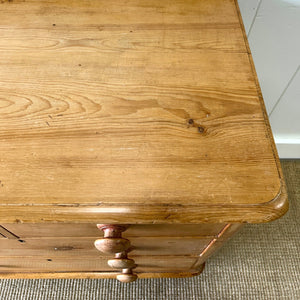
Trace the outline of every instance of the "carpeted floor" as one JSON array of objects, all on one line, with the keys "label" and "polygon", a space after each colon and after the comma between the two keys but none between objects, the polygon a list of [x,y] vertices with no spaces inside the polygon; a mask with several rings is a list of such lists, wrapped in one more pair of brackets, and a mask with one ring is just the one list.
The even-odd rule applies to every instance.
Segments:
[{"label": "carpeted floor", "polygon": [[270,299],[275,300],[279,299],[300,300],[300,210],[300,160],[289,161],[285,160],[282,164],[288,188],[290,204],[290,210],[284,217],[274,222],[262,225],[248,225],[238,234],[216,255],[208,261],[204,273],[197,277],[186,279],[144,279],[128,285],[118,283],[116,280],[0,280],[0,300],[48,300],[52,299],[75,300],[95,299],[116,300],[179,299],[185,300],[194,299],[244,299],[251,300]]}]

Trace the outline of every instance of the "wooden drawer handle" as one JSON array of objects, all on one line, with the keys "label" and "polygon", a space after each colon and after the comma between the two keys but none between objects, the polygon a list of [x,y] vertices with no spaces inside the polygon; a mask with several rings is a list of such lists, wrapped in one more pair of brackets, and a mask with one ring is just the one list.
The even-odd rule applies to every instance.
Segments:
[{"label": "wooden drawer handle", "polygon": [[130,241],[127,239],[122,238],[122,232],[126,230],[127,226],[117,225],[98,224],[97,227],[104,232],[104,237],[103,239],[99,239],[95,241],[95,247],[100,251],[107,254],[113,254],[123,252],[129,249],[130,245]]},{"label": "wooden drawer handle", "polygon": [[113,268],[118,269],[123,269],[134,268],[136,266],[134,260],[130,259],[122,259],[114,258],[116,259],[112,259],[108,260],[108,265]]},{"label": "wooden drawer handle", "polygon": [[137,275],[132,273],[132,270],[130,269],[123,269],[121,274],[118,274],[116,278],[121,282],[128,283],[135,281],[137,279]]},{"label": "wooden drawer handle", "polygon": [[128,226],[118,225],[98,224],[97,227],[104,232],[104,238],[95,240],[95,245],[96,249],[104,253],[115,254],[114,259],[108,260],[108,265],[113,268],[122,270],[122,273],[117,275],[117,279],[122,282],[131,282],[137,280],[137,275],[132,273],[132,269],[136,267],[135,261],[126,257],[130,247],[130,242],[128,239],[122,238],[122,232],[126,230]]},{"label": "wooden drawer handle", "polygon": [[130,245],[130,241],[126,239],[122,238],[102,238],[104,239],[99,239],[95,241],[95,247],[100,251],[107,254],[113,254],[123,252],[129,249]]},{"label": "wooden drawer handle", "polygon": [[115,238],[120,237],[121,237],[123,231],[124,232],[129,226],[127,225],[119,225],[101,224],[97,224],[98,229],[103,231],[104,233],[104,238],[115,237]]},{"label": "wooden drawer handle", "polygon": [[123,253],[119,253],[115,254],[115,258],[113,259],[108,260],[108,265],[113,268],[118,269],[132,269],[136,267],[135,261],[133,259],[129,259],[126,252],[121,252]]}]

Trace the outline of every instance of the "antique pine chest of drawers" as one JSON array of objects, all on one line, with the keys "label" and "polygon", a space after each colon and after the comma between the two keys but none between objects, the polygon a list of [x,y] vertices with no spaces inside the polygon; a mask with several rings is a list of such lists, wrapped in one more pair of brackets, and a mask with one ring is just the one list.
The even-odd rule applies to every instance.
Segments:
[{"label": "antique pine chest of drawers", "polygon": [[67,1],[13,0],[0,3],[0,129],[0,221],[0,278],[116,278],[126,283],[138,278],[169,276],[191,276],[200,273],[207,258],[245,223],[257,223],[270,221],[284,215],[288,206],[281,170],[237,4],[234,0],[73,0]]}]

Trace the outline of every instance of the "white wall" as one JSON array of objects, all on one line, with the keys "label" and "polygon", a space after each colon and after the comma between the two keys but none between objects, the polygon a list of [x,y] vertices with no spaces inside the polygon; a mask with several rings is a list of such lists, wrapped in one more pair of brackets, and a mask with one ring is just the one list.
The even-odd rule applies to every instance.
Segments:
[{"label": "white wall", "polygon": [[254,61],[270,120],[271,125],[277,146],[280,158],[300,158],[300,0],[238,0]]}]

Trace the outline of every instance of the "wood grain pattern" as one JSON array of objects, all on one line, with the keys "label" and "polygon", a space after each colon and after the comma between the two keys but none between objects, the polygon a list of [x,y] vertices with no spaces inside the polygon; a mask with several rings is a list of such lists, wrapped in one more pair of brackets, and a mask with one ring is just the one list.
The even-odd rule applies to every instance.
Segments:
[{"label": "wood grain pattern", "polygon": [[211,224],[212,223],[226,222],[235,223],[246,222],[250,223],[269,222],[282,216],[288,209],[288,203],[286,190],[283,185],[280,196],[271,201],[260,206],[256,205],[238,205],[234,206],[230,205],[171,205],[147,205],[146,207],[141,205],[105,205],[95,206],[91,205],[87,206],[69,205],[71,206],[44,205],[31,207],[25,206],[5,206],[0,212],[0,218],[5,222],[23,222],[27,223],[48,222],[65,222],[69,223],[73,221],[77,223],[100,222],[114,224],[133,224],[155,224],[159,223],[163,224],[190,223],[198,224],[199,222]]},{"label": "wood grain pattern", "polygon": [[[45,273],[41,272],[35,273],[28,273],[22,272],[24,273],[0,273],[0,279],[112,279],[116,278],[116,272],[65,272]],[[183,278],[196,276],[202,273],[203,269],[204,269],[204,265],[202,265],[200,270],[193,272],[180,272],[172,273],[168,272],[158,273],[159,272],[153,273],[142,273],[138,274],[138,278],[142,279],[143,278]]]},{"label": "wood grain pattern", "polygon": [[[104,257],[107,259],[114,257],[110,254],[106,254],[98,251],[94,245],[94,238],[66,238],[49,238],[21,239],[22,243],[17,240],[0,239],[0,256],[21,256],[21,255],[30,257],[35,256],[63,257],[74,257],[74,259],[81,257],[94,257],[95,260],[99,257]],[[134,256],[163,255],[199,255],[209,243],[213,237],[200,238],[194,237],[135,237],[130,239],[132,247],[130,253],[130,258],[134,258]]]},{"label": "wood grain pattern", "polygon": [[212,239],[208,245],[206,247],[201,253],[195,265],[193,266],[196,268],[202,266],[205,261],[214,254],[236,233],[243,227],[243,224],[228,224],[219,234],[216,238]]},{"label": "wood grain pattern", "polygon": [[262,107],[255,74],[249,59],[249,53],[234,0],[172,1],[121,0],[113,1],[71,1],[54,0],[49,2],[16,0],[1,3],[0,22],[1,41],[0,46],[0,168],[0,217],[3,222],[44,222],[48,221],[75,222],[133,223],[260,222],[276,219],[286,211],[287,203],[265,113]]},{"label": "wood grain pattern", "polygon": [[[66,257],[58,257],[54,258],[44,257],[25,257],[21,256],[19,257],[0,257],[0,275],[1,273],[48,272],[108,272],[112,270],[107,263],[107,257],[99,257],[98,259],[85,257],[77,259]],[[139,273],[148,272],[196,272],[199,270],[193,267],[198,259],[196,257],[184,256],[139,256],[134,258],[138,266],[134,271]]]},{"label": "wood grain pattern", "polygon": [[[23,239],[32,238],[45,238],[50,237],[54,238],[67,237],[89,237],[98,238],[103,236],[103,232],[98,229],[94,223],[42,223],[38,224],[34,223],[7,223],[2,225],[6,232],[8,230]],[[157,224],[145,225],[147,224],[130,225],[122,235],[123,236],[131,239],[133,237],[177,237],[179,236],[194,237],[217,236],[221,230],[225,227],[226,224],[219,223],[221,224]]]},{"label": "wood grain pattern", "polygon": [[13,239],[18,239],[19,237],[15,234],[8,230],[4,227],[0,225],[0,238]]}]

